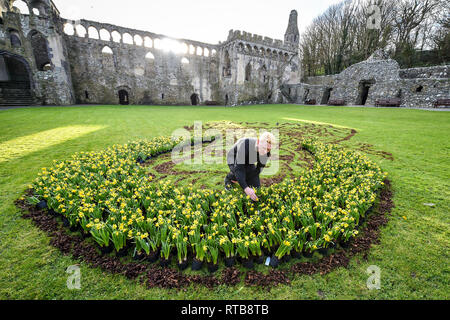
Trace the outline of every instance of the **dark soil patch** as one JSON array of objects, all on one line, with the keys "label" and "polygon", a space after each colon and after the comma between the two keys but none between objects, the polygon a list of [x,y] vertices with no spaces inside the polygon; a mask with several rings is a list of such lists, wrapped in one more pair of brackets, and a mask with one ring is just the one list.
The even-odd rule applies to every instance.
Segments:
[{"label": "dark soil patch", "polygon": [[224,283],[228,285],[234,285],[238,284],[241,280],[241,272],[236,268],[234,267],[224,269],[222,279],[223,283]]},{"label": "dark soil patch", "polygon": [[391,153],[384,151],[379,151],[374,149],[373,145],[370,144],[360,143],[360,147],[357,149],[363,152],[376,155],[389,160],[394,161],[394,157],[393,157],[392,153]]},{"label": "dark soil patch", "polygon": [[286,176],[286,174],[284,174],[270,178],[265,178],[261,179],[261,185],[267,187],[273,184],[276,184],[282,182]]},{"label": "dark soil patch", "polygon": [[344,138],[331,142],[331,143],[335,144],[345,141],[350,140],[357,132],[356,130],[352,129],[351,130],[351,134],[347,136]]},{"label": "dark soil patch", "polygon": [[267,275],[263,274],[263,273],[251,270],[252,271],[248,271],[245,277],[245,283],[246,285],[263,287],[269,290],[271,287],[276,286],[280,284],[290,284],[290,280],[286,271],[278,270],[271,269]]}]

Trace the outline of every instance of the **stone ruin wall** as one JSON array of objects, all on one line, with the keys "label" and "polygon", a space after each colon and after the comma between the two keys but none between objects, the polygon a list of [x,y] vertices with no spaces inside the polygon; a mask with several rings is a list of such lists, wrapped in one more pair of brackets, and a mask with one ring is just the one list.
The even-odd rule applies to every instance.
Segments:
[{"label": "stone ruin wall", "polygon": [[[118,32],[122,36],[121,40],[104,40],[91,38],[88,33],[84,34],[65,35],[65,40],[69,49],[69,58],[77,103],[114,104],[119,104],[118,92],[121,88],[129,92],[129,104],[191,105],[192,94],[198,94],[200,104],[206,101],[220,101],[218,75],[218,69],[217,46],[189,40],[177,40],[189,46],[189,52],[185,54],[174,53],[155,48],[155,43],[168,37],[162,35],[85,20],[81,20],[80,24],[88,31],[90,27],[94,27],[97,31],[106,30],[110,36],[114,32]],[[130,44],[123,41],[124,34],[129,34],[134,38],[138,34],[142,40],[149,36],[151,47],[143,44],[138,44],[134,41]],[[114,54],[102,53],[105,46],[110,48]],[[145,58],[149,52],[153,55],[153,59]],[[182,63],[183,58],[187,59],[189,63]],[[65,19],[64,24],[71,22]]]},{"label": "stone ruin wall", "polygon": [[[280,40],[276,40],[266,37],[237,30],[230,30],[229,35],[226,42],[220,45],[220,63],[219,68],[222,92],[228,97],[231,104],[261,103],[284,103],[285,101],[280,89],[283,83],[298,83],[300,76],[300,72],[298,52],[294,47]],[[229,73],[226,74],[225,56],[227,53],[230,57],[231,63]]]},{"label": "stone ruin wall", "polygon": [[[67,105],[77,103],[102,104],[119,104],[118,90],[126,90],[130,104],[190,105],[194,94],[198,96],[198,104],[210,101],[230,105],[253,103],[304,103],[308,99],[315,99],[318,104],[326,104],[329,99],[344,99],[348,105],[358,105],[361,94],[361,83],[370,86],[366,105],[373,105],[377,99],[401,97],[403,107],[432,107],[437,99],[450,97],[450,66],[440,66],[424,68],[400,69],[397,62],[377,52],[367,60],[351,66],[339,74],[330,76],[310,77],[301,82],[301,71],[298,53],[298,43],[291,43],[236,30],[231,30],[226,41],[217,45],[188,40],[177,40],[187,46],[188,53],[177,54],[154,48],[157,40],[172,39],[163,35],[84,20],[79,21],[86,33],[69,35],[63,31],[65,24],[75,24],[75,22],[59,18],[59,13],[50,0],[41,0],[28,5],[41,4],[40,14],[22,14],[2,9],[0,28],[0,58],[11,56],[24,61],[31,78],[31,88],[36,104]],[[44,38],[48,48],[49,68],[39,69],[36,63],[30,35],[38,31]],[[12,30],[16,31],[22,45],[14,46],[9,38]],[[142,39],[151,38],[151,45],[139,44],[133,38],[136,34]],[[127,33],[132,37],[132,43],[125,43],[121,37]],[[109,34],[109,39],[103,41],[99,34],[103,30]],[[97,38],[88,35],[90,26],[96,29]],[[112,37],[114,31],[121,35],[119,40]],[[106,46],[111,50],[112,54],[102,52]],[[150,51],[154,59],[145,58]],[[190,63],[181,63],[184,57]],[[288,31],[284,38],[289,39]]]},{"label": "stone ruin wall", "polygon": [[315,99],[318,104],[327,104],[326,95],[327,90],[331,90],[329,99],[343,99],[349,105],[360,105],[360,93],[361,83],[367,83],[370,87],[368,96],[365,105],[375,105],[376,99],[400,98],[402,102],[401,106],[420,108],[432,108],[437,99],[450,99],[450,65],[420,68],[400,69],[398,63],[391,59],[381,59],[372,57],[367,60],[356,64],[349,67],[339,74],[327,76],[309,77],[302,83],[290,86],[292,99],[299,103],[305,103],[305,99]]},{"label": "stone ruin wall", "polygon": [[[280,103],[289,102],[280,88],[286,83],[298,83],[300,78],[300,66],[298,54],[298,43],[273,39],[232,29],[226,41],[217,45],[182,39],[175,39],[154,33],[86,20],[74,21],[62,19],[51,0],[26,1],[30,13],[23,14],[12,11],[0,1],[2,17],[0,25],[0,52],[26,62],[28,72],[31,76],[32,95],[36,104],[50,105],[85,104],[119,104],[119,91],[126,91],[126,103],[133,104],[190,105],[197,95],[197,103],[203,104],[209,101],[229,105],[275,102]],[[28,37],[31,31],[38,31],[45,39],[49,61],[44,70],[36,65],[35,48]],[[187,47],[187,53],[173,53],[156,46],[156,42],[167,39],[177,41]],[[17,31],[20,36],[21,45],[17,47],[12,46],[11,30]],[[296,26],[297,13],[292,11],[288,31]],[[146,38],[150,39],[150,45],[141,42]],[[39,14],[32,12],[33,8],[39,8]],[[71,26],[72,33],[66,31],[66,26]],[[125,34],[130,37],[132,41],[125,41]],[[140,37],[140,44],[135,38]],[[151,59],[145,57],[150,53]],[[118,34],[118,40],[113,34]]]},{"label": "stone ruin wall", "polygon": [[[9,56],[14,56],[26,61],[27,66],[31,79],[31,90],[37,104],[65,105],[76,103],[73,94],[69,63],[67,59],[67,49],[61,31],[54,27],[54,21],[47,16],[42,16],[34,15],[31,11],[30,15],[25,15],[14,12],[3,12],[2,18],[3,23],[0,27],[0,51]],[[47,43],[49,62],[51,62],[52,68],[47,70],[40,70],[36,64],[30,37],[31,33],[36,31],[43,35]],[[17,31],[17,36],[19,37],[21,45],[17,47],[13,46],[9,40],[8,35],[12,30]]]}]

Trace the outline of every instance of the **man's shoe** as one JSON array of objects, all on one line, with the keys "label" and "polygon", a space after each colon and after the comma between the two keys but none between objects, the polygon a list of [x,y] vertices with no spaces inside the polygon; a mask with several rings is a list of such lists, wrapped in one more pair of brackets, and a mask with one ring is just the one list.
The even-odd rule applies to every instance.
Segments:
[{"label": "man's shoe", "polygon": [[232,189],[232,182],[228,175],[225,178],[224,182],[225,186],[225,188],[228,192],[229,191]]}]

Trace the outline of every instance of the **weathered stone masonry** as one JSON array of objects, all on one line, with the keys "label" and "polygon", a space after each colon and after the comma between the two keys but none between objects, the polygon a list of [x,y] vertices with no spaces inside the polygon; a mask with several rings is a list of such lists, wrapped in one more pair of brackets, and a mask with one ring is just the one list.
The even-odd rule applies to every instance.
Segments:
[{"label": "weathered stone masonry", "polygon": [[[298,83],[300,76],[298,42],[297,12],[292,12],[284,41],[232,30],[224,43],[210,44],[184,39],[174,39],[163,35],[85,20],[71,21],[62,18],[51,0],[24,0],[29,9],[29,14],[21,14],[12,6],[14,1],[0,0],[2,15],[0,27],[0,71],[0,81],[3,85],[0,104],[19,103],[23,100],[11,99],[12,95],[29,86],[29,94],[34,104],[52,104],[63,105],[76,103],[103,104],[152,104],[175,105],[198,104],[209,102],[230,105],[254,102],[285,102],[280,90],[282,83]],[[19,63],[24,65],[22,74],[15,66]],[[31,34],[44,41],[32,41]],[[30,74],[28,83],[23,78],[26,73]],[[9,92],[11,102],[4,96]],[[16,81],[21,73],[21,81]]]},{"label": "weathered stone masonry", "polygon": [[386,56],[382,50],[376,52],[367,60],[351,66],[337,75],[314,77],[309,77],[302,83],[291,85],[286,85],[285,88],[290,88],[292,101],[303,103],[310,99],[316,100],[317,104],[327,104],[330,99],[343,99],[347,105],[375,105],[376,100],[382,99],[401,98],[401,106],[410,107],[431,108],[438,99],[450,99],[450,65],[422,68],[400,69],[398,63]]},{"label": "weathered stone masonry", "polygon": [[231,30],[226,40],[217,44],[211,44],[185,39],[175,39],[164,35],[86,20],[72,21],[61,18],[57,9],[51,0],[23,0],[28,12],[19,13],[12,0],[0,0],[0,105],[36,105],[105,104],[150,104],[172,105],[211,104],[234,105],[253,103],[304,103],[312,98],[318,104],[327,104],[330,99],[340,99],[351,105],[374,105],[378,99],[400,98],[403,106],[428,108],[433,107],[436,99],[450,99],[450,66],[408,69],[400,69],[398,63],[388,57],[381,51],[377,51],[367,60],[349,67],[338,75],[302,78],[299,50],[298,14],[293,9],[283,41],[237,30]]}]

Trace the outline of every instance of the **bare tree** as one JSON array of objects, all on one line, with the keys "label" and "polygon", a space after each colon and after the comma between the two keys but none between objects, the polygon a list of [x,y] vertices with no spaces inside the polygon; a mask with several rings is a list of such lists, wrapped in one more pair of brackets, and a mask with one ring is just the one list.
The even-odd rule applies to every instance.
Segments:
[{"label": "bare tree", "polygon": [[[387,50],[403,65],[407,66],[417,63],[417,51],[430,50],[444,50],[449,48],[448,23],[450,12],[447,0],[345,0],[338,4],[330,6],[326,11],[315,19],[307,29],[302,36],[300,47],[301,47],[303,71],[306,76],[337,73],[352,64],[366,59],[376,50],[381,48]],[[378,28],[372,29],[367,27],[367,22],[373,15],[373,4],[380,9],[380,19]],[[445,61],[445,54],[440,54]]]}]

